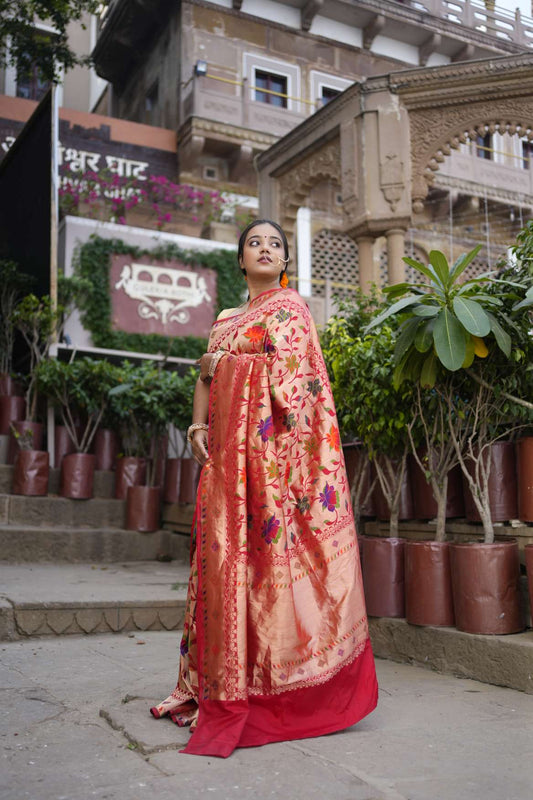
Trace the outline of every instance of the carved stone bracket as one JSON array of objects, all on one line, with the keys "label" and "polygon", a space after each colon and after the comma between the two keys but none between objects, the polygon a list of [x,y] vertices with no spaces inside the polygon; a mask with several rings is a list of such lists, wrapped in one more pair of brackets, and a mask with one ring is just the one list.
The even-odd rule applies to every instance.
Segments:
[{"label": "carved stone bracket", "polygon": [[311,27],[314,18],[324,4],[324,0],[308,0],[308,1],[301,10],[301,26],[303,31],[309,31]]},{"label": "carved stone bracket", "polygon": [[365,27],[363,30],[363,47],[365,50],[369,50],[374,40],[384,27],[386,20],[385,16],[381,14],[377,14]]},{"label": "carved stone bracket", "polygon": [[437,51],[442,41],[442,36],[438,33],[433,33],[419,48],[419,61],[421,66],[425,66],[429,57],[433,52]]},{"label": "carved stone bracket", "polygon": [[380,163],[380,186],[384,196],[392,211],[394,212],[405,188],[404,173],[404,166],[397,153],[390,152],[385,155],[385,160]]}]

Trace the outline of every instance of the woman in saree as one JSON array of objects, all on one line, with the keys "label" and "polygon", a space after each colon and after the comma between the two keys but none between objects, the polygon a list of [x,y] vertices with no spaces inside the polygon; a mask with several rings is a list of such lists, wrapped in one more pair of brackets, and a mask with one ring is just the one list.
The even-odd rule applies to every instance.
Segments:
[{"label": "woman in saree", "polygon": [[168,715],[179,725],[191,724],[192,734],[184,753],[228,757],[235,748],[321,735],[350,727],[372,711],[377,703],[377,685],[364,601],[357,541],[333,399],[315,327],[305,302],[287,284],[288,245],[284,232],[276,223],[262,219],[247,226],[239,241],[238,261],[249,290],[248,301],[238,308],[221,312],[211,331],[207,353],[201,358],[189,433],[193,454],[202,466],[191,542],[191,568],[178,683],[172,695],[151,710],[155,717]]}]

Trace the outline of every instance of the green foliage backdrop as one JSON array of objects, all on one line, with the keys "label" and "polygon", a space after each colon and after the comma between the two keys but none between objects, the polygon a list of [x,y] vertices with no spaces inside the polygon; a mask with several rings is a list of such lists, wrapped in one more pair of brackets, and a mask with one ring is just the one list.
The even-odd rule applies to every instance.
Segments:
[{"label": "green foliage backdrop", "polygon": [[217,275],[217,293],[215,315],[223,309],[237,306],[242,300],[243,287],[239,274],[234,251],[220,250],[207,253],[199,251],[185,251],[172,244],[149,250],[134,247],[119,239],[104,239],[93,235],[88,242],[80,246],[75,256],[74,271],[76,276],[88,282],[90,288],[76,299],[85,328],[90,331],[94,345],[112,349],[151,353],[161,353],[172,357],[198,358],[206,351],[206,339],[190,336],[172,338],[156,334],[138,334],[112,330],[111,324],[111,297],[109,283],[111,256],[115,254],[126,254],[136,258],[147,255],[156,260],[178,260],[189,265],[213,269]]}]

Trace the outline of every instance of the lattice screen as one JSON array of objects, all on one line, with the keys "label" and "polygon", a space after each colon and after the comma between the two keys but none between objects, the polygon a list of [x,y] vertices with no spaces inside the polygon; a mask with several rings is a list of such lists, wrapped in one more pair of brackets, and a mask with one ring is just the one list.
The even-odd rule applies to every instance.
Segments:
[{"label": "lattice screen", "polygon": [[329,278],[332,283],[331,290],[333,296],[346,297],[359,285],[358,252],[356,243],[348,236],[341,233],[326,230],[322,230],[313,237],[312,244],[312,293],[316,296],[324,296],[326,292],[324,279]]}]

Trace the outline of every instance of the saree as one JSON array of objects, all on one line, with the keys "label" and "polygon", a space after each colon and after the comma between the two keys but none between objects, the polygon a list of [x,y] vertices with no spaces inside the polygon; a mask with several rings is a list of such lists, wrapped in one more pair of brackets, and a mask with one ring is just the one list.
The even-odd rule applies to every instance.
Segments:
[{"label": "saree", "polygon": [[228,757],[236,747],[256,746],[271,742],[317,736],[349,727],[371,712],[377,704],[377,683],[367,624],[356,534],[334,404],[317,333],[305,302],[292,289],[274,289],[258,295],[243,314],[222,317],[213,325],[208,348],[211,353],[222,348],[227,354],[220,360],[210,387],[208,448],[210,454],[200,476],[191,547],[191,567],[178,682],[173,694],[151,710],[156,718],[168,714],[179,725],[192,723],[194,731],[183,753]]}]

